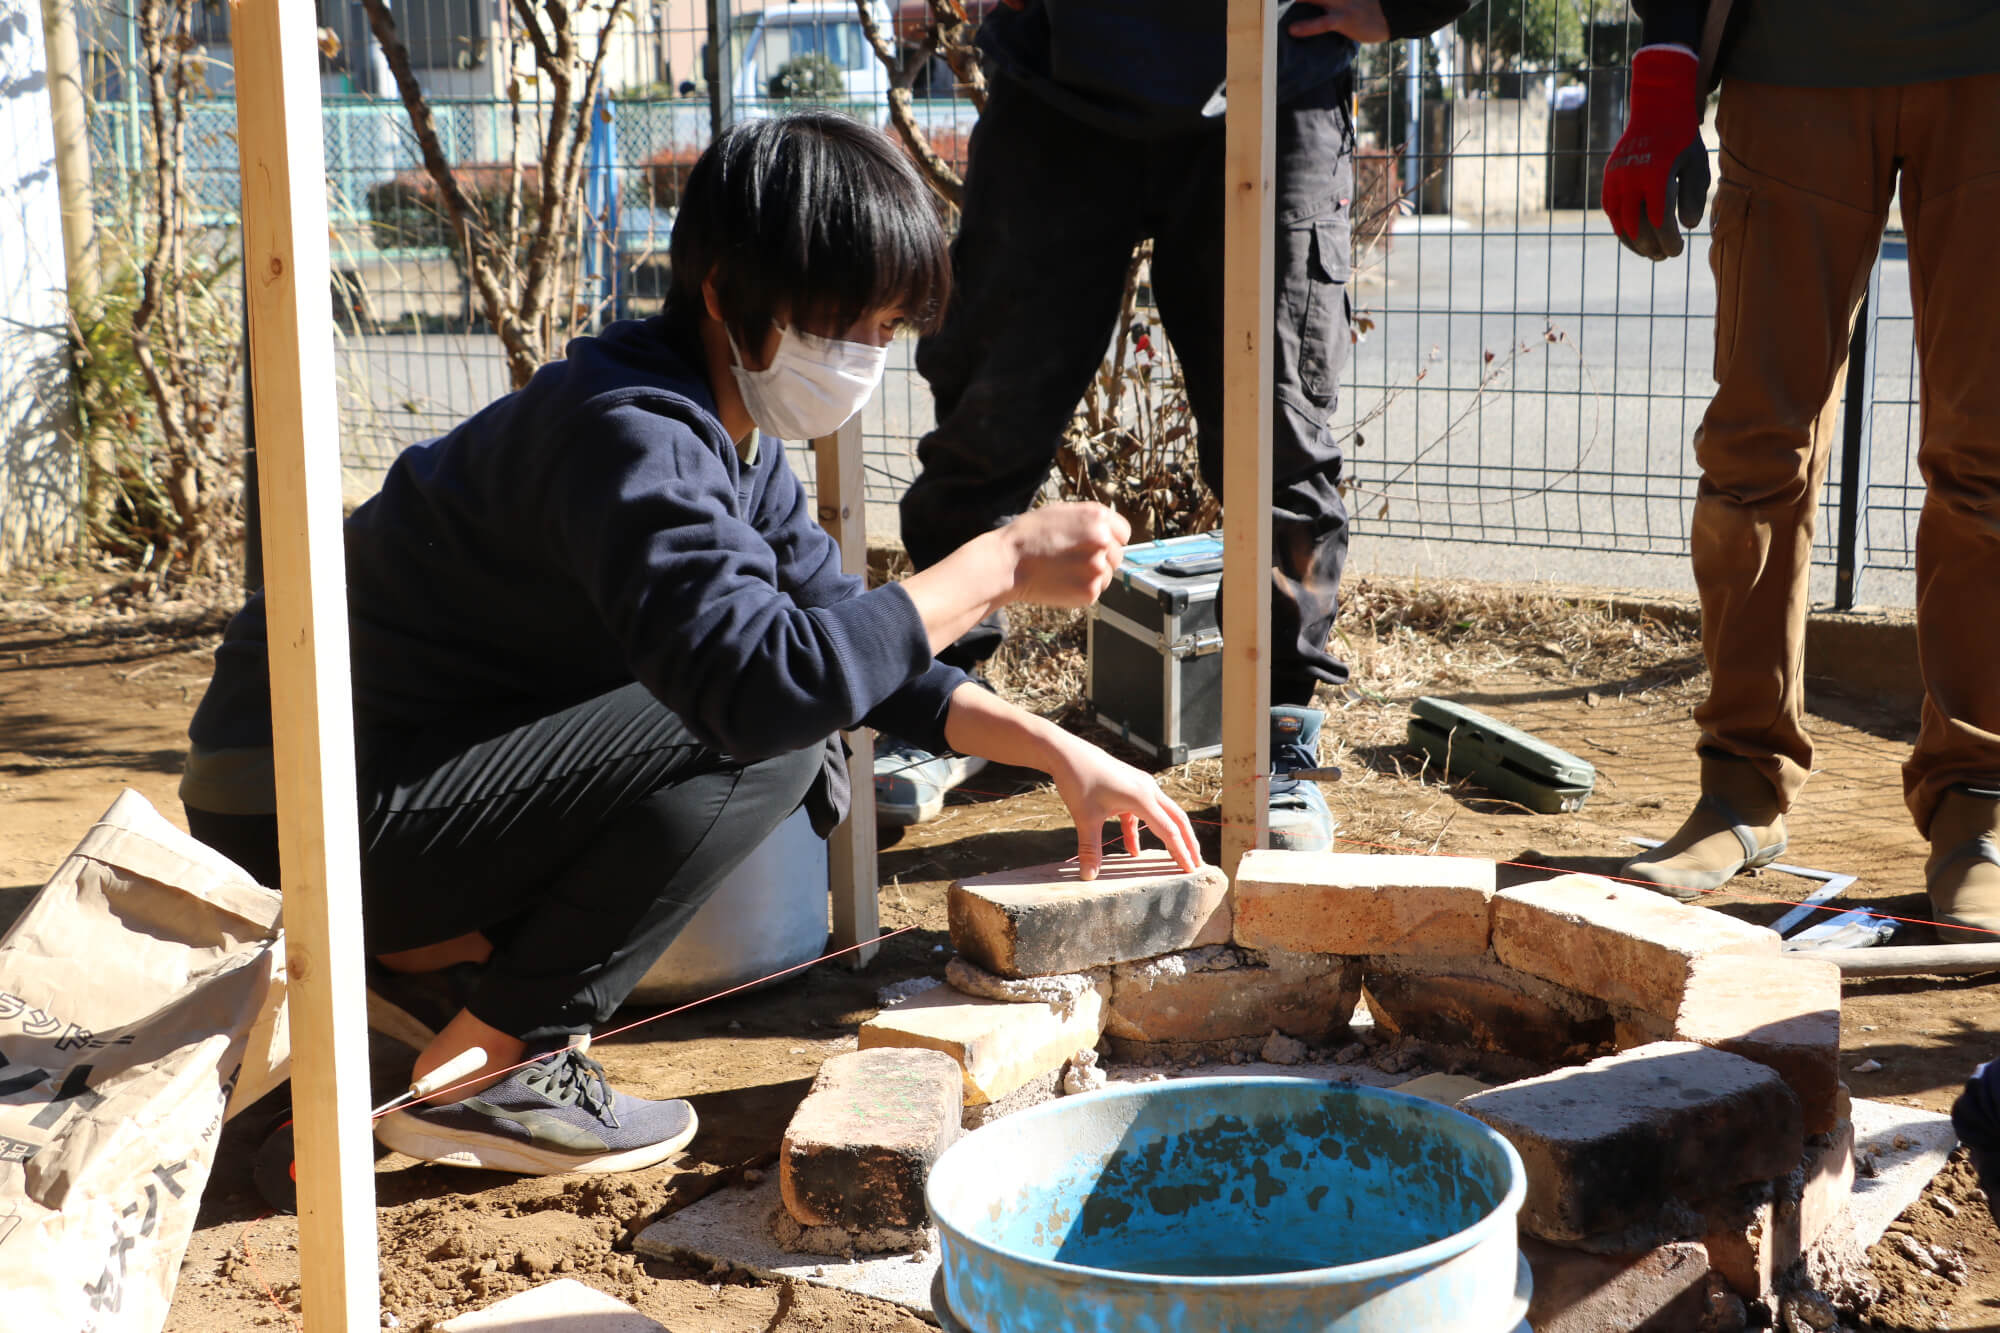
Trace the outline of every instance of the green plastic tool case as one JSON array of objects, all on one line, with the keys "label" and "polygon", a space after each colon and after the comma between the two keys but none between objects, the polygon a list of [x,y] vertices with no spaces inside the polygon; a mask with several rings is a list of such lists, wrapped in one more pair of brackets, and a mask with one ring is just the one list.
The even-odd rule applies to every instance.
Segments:
[{"label": "green plastic tool case", "polygon": [[1089,613],[1086,693],[1097,720],[1164,765],[1221,754],[1221,633],[1217,609],[1223,553],[1220,534],[1208,533],[1126,547],[1118,573]]},{"label": "green plastic tool case", "polygon": [[1475,782],[1495,795],[1543,814],[1580,810],[1594,786],[1595,770],[1589,762],[1463,705],[1433,696],[1416,700],[1408,726],[1409,742],[1452,776]]}]

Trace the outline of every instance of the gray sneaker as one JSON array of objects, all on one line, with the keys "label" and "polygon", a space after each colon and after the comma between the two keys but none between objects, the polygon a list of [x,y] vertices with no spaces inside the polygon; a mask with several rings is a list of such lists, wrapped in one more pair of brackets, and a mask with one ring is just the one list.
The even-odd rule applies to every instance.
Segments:
[{"label": "gray sneaker", "polygon": [[948,792],[987,766],[984,758],[951,754],[935,754],[884,734],[877,737],[873,773],[877,825],[899,827],[926,822],[940,812]]},{"label": "gray sneaker", "polygon": [[576,1047],[565,1047],[459,1103],[416,1106],[393,1112],[375,1125],[376,1138],[387,1147],[427,1162],[541,1175],[627,1171],[654,1165],[686,1146],[698,1129],[694,1109],[684,1100],[648,1101],[615,1091],[607,1084],[602,1067]]},{"label": "gray sneaker", "polygon": [[1339,779],[1339,769],[1320,767],[1317,744],[1325,715],[1318,710],[1297,706],[1274,706],[1271,710],[1270,770],[1268,814],[1269,845],[1276,850],[1327,851],[1334,845],[1336,824],[1317,781]]}]

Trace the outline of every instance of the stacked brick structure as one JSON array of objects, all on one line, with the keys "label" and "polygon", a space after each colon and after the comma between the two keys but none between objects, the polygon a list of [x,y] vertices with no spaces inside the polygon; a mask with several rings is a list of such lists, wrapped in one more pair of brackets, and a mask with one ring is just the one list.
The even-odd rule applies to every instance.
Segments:
[{"label": "stacked brick structure", "polygon": [[[1837,1215],[1853,1178],[1853,1131],[1837,1076],[1840,978],[1830,964],[1781,955],[1774,932],[1634,887],[1576,874],[1499,890],[1493,862],[1462,858],[1255,851],[1244,858],[1233,887],[1211,868],[1186,876],[1159,856],[1083,886],[1071,867],[1049,866],[954,884],[949,916],[961,977],[980,976],[979,997],[941,986],[863,1025],[862,1050],[925,1047],[957,1062],[968,1122],[1052,1090],[1066,1060],[1101,1041],[1117,1056],[1253,1054],[1277,1038],[1324,1046],[1342,1037],[1361,994],[1385,1032],[1547,1071],[1467,1097],[1459,1105],[1514,1142],[1528,1171],[1522,1243],[1537,1277],[1532,1324],[1542,1333],[1605,1328],[1696,1328],[1733,1299],[1762,1297]],[[1010,980],[1056,976],[1060,985]],[[1021,985],[1022,1001],[995,998]]]}]

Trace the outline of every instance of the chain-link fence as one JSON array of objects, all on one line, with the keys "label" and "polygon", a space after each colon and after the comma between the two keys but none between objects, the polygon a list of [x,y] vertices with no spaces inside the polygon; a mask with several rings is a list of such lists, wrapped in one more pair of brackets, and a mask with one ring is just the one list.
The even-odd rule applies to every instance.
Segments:
[{"label": "chain-link fence", "polygon": [[[1453,27],[1427,40],[1366,48],[1357,73],[1356,254],[1350,291],[1359,337],[1334,424],[1348,446],[1358,566],[1648,586],[1686,585],[1686,532],[1696,480],[1690,440],[1710,392],[1714,296],[1703,229],[1680,259],[1656,266],[1621,250],[1597,206],[1603,163],[1624,122],[1625,71],[1639,34],[1624,5],[1601,0],[1483,0]],[[749,0],[646,0],[615,25],[605,65],[605,100],[592,134],[588,234],[578,237],[579,289],[602,317],[652,313],[664,292],[666,240],[680,181],[716,125],[811,100],[886,124],[891,83],[900,76],[935,147],[961,167],[974,110],[941,58],[891,70],[878,59],[851,0],[807,0],[762,9]],[[333,212],[345,451],[356,490],[365,490],[399,448],[444,430],[509,387],[506,364],[446,236],[397,211],[423,173],[409,121],[356,0],[320,0],[327,170]],[[1867,367],[1851,382],[1814,559],[1820,599],[1906,601],[1920,483],[1913,466],[1915,375],[1905,260],[1894,223],[1861,328]],[[397,7],[447,155],[460,169],[503,171],[540,131],[538,89],[518,87],[508,8],[498,0],[409,0]],[[894,503],[914,473],[914,442],[932,421],[930,395],[898,342],[887,382],[863,419],[876,530],[894,533]],[[114,1],[98,14],[94,149],[109,209],[131,174],[143,106],[116,73],[126,22]],[[186,168],[211,216],[225,225],[236,204],[233,104],[223,95],[195,106]],[[877,10],[876,30],[897,59],[909,62],[926,5]],[[227,93],[227,8],[202,0],[215,89]]]},{"label": "chain-link fence", "polygon": [[[1487,0],[1435,38],[1365,51],[1357,110],[1360,156],[1356,273],[1350,290],[1362,331],[1335,424],[1349,440],[1358,561],[1373,566],[1642,586],[1687,585],[1686,536],[1697,476],[1691,440],[1711,392],[1715,296],[1705,222],[1681,258],[1657,266],[1622,250],[1599,208],[1603,164],[1625,121],[1626,70],[1640,35],[1623,3]],[[1868,345],[1867,366],[1850,381],[1815,554],[1815,595],[1822,600],[1909,601],[1915,515],[1923,495],[1913,465],[1915,374],[1900,220],[1894,218],[1857,346]]]}]

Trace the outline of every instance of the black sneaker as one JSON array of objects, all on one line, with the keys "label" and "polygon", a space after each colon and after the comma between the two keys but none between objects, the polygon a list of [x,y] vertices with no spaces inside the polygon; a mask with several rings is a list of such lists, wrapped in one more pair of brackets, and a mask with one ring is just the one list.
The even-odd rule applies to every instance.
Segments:
[{"label": "black sneaker", "polygon": [[391,1113],[376,1124],[375,1136],[387,1147],[427,1162],[541,1175],[627,1171],[654,1165],[686,1146],[698,1129],[694,1109],[684,1100],[649,1101],[618,1092],[609,1086],[601,1066],[575,1045],[555,1052],[461,1102],[441,1105],[417,1105]]},{"label": "black sneaker", "polygon": [[419,1051],[460,1011],[476,988],[485,970],[481,964],[459,963],[431,973],[398,973],[369,958],[365,967],[369,1028]]}]

